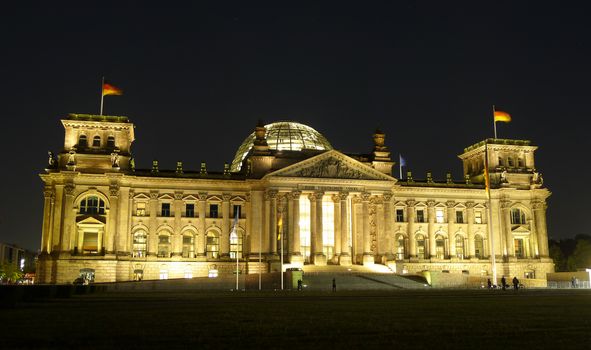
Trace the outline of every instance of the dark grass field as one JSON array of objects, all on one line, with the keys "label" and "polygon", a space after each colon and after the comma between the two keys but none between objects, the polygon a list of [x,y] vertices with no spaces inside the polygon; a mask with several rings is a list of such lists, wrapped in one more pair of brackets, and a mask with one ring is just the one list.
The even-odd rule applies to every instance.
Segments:
[{"label": "dark grass field", "polygon": [[107,349],[169,349],[173,348],[202,349],[230,348],[295,349],[418,349],[422,348],[447,349],[591,349],[591,290],[543,290],[507,291],[467,290],[427,290],[422,291],[370,292],[152,292],[106,293],[18,304],[15,308],[0,310],[0,349],[32,348]]}]

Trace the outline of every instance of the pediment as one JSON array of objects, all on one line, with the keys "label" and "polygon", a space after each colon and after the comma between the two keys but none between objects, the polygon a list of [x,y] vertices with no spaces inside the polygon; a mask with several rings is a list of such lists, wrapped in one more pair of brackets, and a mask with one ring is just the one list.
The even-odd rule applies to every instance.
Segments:
[{"label": "pediment", "polygon": [[526,226],[521,225],[513,229],[512,230],[513,233],[529,234],[530,232],[529,228]]},{"label": "pediment", "polygon": [[157,198],[160,200],[174,200],[174,197],[169,194],[163,194]]},{"label": "pediment", "polygon": [[198,198],[194,196],[189,194],[184,197],[183,198],[184,201],[198,201]]},{"label": "pediment", "polygon": [[314,178],[347,179],[366,180],[396,181],[393,177],[384,174],[362,163],[335,150],[331,150],[316,156],[297,163],[271,173],[264,177],[291,177]]},{"label": "pediment", "polygon": [[76,224],[80,226],[102,226],[106,223],[100,220],[101,219],[105,219],[101,217],[97,218],[92,216],[88,216],[86,217],[81,217],[77,220]]},{"label": "pediment", "polygon": [[150,198],[149,196],[144,193],[140,193],[136,195],[133,198],[133,199],[138,200],[149,200]]}]

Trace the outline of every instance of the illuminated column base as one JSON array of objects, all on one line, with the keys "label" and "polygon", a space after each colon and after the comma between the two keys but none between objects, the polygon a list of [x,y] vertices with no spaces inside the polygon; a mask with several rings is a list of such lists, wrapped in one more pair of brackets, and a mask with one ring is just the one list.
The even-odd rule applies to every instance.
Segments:
[{"label": "illuminated column base", "polygon": [[314,256],[314,265],[319,266],[325,266],[327,265],[327,261],[326,257],[323,253],[319,253]]},{"label": "illuminated column base", "polygon": [[303,267],[304,263],[304,257],[299,253],[295,253],[290,256],[290,262],[293,266],[294,267]]},{"label": "illuminated column base", "polygon": [[351,266],[352,264],[352,260],[350,255],[343,253],[339,255],[339,265],[346,266]]},{"label": "illuminated column base", "polygon": [[370,266],[375,264],[374,256],[370,254],[366,253],[363,256],[363,265],[366,266]]}]

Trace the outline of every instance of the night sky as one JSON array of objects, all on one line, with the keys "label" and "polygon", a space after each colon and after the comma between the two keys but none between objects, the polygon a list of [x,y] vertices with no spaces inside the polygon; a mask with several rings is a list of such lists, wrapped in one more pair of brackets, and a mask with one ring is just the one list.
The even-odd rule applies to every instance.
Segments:
[{"label": "night sky", "polygon": [[587,128],[590,111],[591,51],[589,9],[564,2],[498,2],[396,1],[391,4],[358,1],[306,7],[298,2],[283,2],[275,7],[254,6],[250,1],[236,5],[226,1],[175,6],[161,0],[160,5],[128,4],[65,7],[53,2],[27,7],[2,6],[0,50],[2,134],[2,200],[0,204],[0,240],[36,250],[40,245],[43,197],[39,176],[47,163],[47,150],[62,151],[64,131],[59,119],[69,113],[99,113],[101,76],[125,91],[123,96],[106,96],[104,114],[129,116],[136,127],[136,141],[132,147],[138,168],[150,168],[152,159],[159,159],[161,168],[173,169],[177,160],[183,161],[185,169],[198,169],[200,161],[206,161],[209,169],[220,171],[258,121],[296,120],[322,132],[337,150],[356,153],[370,152],[372,144],[371,136],[378,126],[387,134],[386,143],[395,158],[402,154],[417,180],[430,169],[436,179],[444,179],[447,170],[460,180],[462,168],[457,156],[467,146],[493,135],[491,104],[512,114],[512,124],[498,124],[499,138],[531,139],[538,147],[536,165],[553,194],[549,200],[548,219],[550,238],[566,238],[589,231],[585,224],[589,212],[585,204],[591,190],[586,181],[591,166],[587,162],[591,141]]}]

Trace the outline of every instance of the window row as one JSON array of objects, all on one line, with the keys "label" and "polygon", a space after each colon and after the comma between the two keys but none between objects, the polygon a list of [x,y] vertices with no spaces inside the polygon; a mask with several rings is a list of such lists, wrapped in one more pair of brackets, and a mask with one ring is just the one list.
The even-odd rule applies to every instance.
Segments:
[{"label": "window row", "polygon": [[[208,218],[221,218],[220,205],[218,204],[209,204],[208,209],[205,215]],[[183,215],[185,217],[198,217],[195,207],[195,203],[185,203]],[[174,215],[171,209],[171,203],[161,203],[160,206],[159,216],[166,217],[174,216]],[[147,214],[146,207],[147,209],[147,202],[137,202],[136,207],[135,216],[146,216]],[[232,218],[242,218],[242,205],[234,204],[236,205],[232,205]]]},{"label": "window row", "polygon": [[[421,223],[427,222],[427,217],[425,209],[416,209],[414,222]],[[447,222],[445,216],[445,209],[441,208],[435,208],[435,223],[443,223]],[[395,222],[406,222],[407,220],[405,216],[405,209],[396,209],[395,214]],[[455,215],[455,223],[461,224],[466,223],[464,211],[460,210],[456,210]],[[474,222],[472,223],[479,224],[484,223],[483,218],[483,210],[474,210]]]},{"label": "window row", "polygon": [[[78,141],[78,147],[81,148],[87,148],[89,143],[89,140],[88,140],[86,135],[80,135]],[[96,148],[101,147],[101,137],[97,135],[93,137],[92,142],[92,147]],[[107,139],[106,148],[115,148],[115,137],[113,136],[108,136]]]},{"label": "window row", "polygon": [[[434,256],[439,259],[445,259],[449,258],[449,252],[446,245],[446,241],[445,237],[441,235],[437,235],[435,238]],[[428,243],[428,238],[424,235],[420,234],[416,236],[416,250],[415,255],[420,259],[425,259],[429,258],[427,249]],[[463,259],[468,256],[467,245],[466,238],[457,234],[454,240],[455,254],[454,256],[460,259]],[[408,244],[407,239],[402,235],[397,236],[396,259],[401,260],[408,258]],[[483,237],[479,235],[475,235],[474,240],[474,257],[481,259],[485,256],[484,247],[484,241]]]},{"label": "window row", "polygon": [[[140,258],[146,256],[148,251],[148,236],[145,231],[139,230],[133,234],[132,256]],[[215,259],[219,258],[220,246],[220,241],[219,234],[214,231],[209,231],[206,236],[206,245],[205,249],[206,257],[211,259]],[[242,258],[243,244],[243,236],[241,232],[230,234],[230,258],[237,259],[235,257]],[[172,256],[172,251],[171,236],[167,234],[162,234],[158,236],[157,256],[167,258]],[[190,235],[183,235],[182,240],[182,250],[181,254],[183,258],[191,258],[195,257],[195,243],[194,236]]]}]

